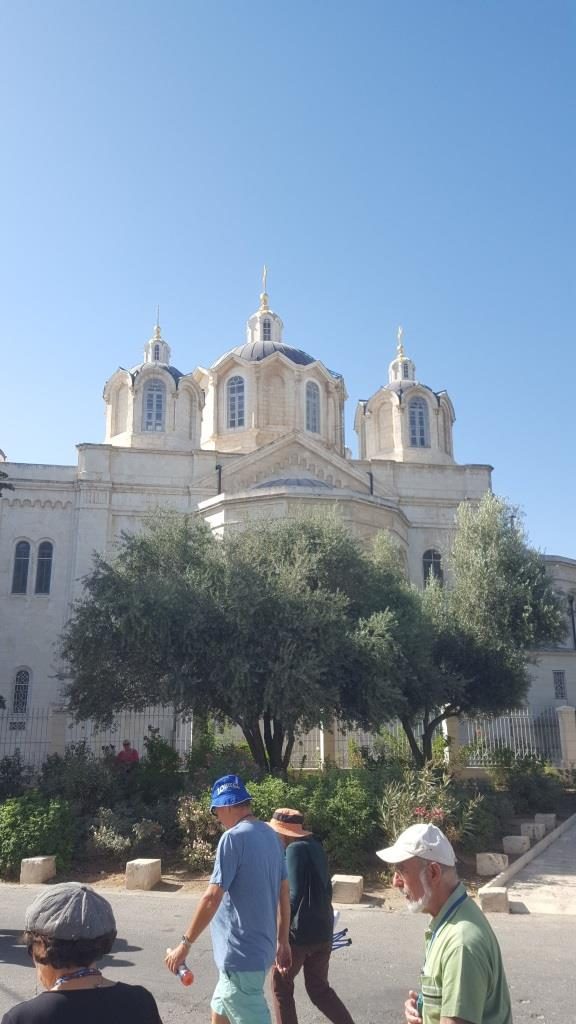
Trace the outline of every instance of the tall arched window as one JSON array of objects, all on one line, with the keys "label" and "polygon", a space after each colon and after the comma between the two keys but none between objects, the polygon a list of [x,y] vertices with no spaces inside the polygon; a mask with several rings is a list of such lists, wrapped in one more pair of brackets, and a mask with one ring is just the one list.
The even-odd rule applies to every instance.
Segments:
[{"label": "tall arched window", "polygon": [[306,385],[306,430],[315,433],[320,433],[320,390],[317,383],[308,381]]},{"label": "tall arched window", "polygon": [[27,586],[30,557],[30,543],[26,541],[20,541],[16,543],[12,582],[12,594],[25,594],[27,591]]},{"label": "tall arched window", "polygon": [[53,551],[53,546],[51,542],[47,541],[42,541],[39,546],[37,559],[36,572],[35,593],[47,595],[50,591]]},{"label": "tall arched window", "polygon": [[436,579],[441,585],[443,582],[442,558],[440,553],[432,548],[424,552],[423,559],[423,573],[425,586],[429,583],[431,579]]},{"label": "tall arched window", "polygon": [[428,410],[427,404],[423,398],[418,397],[410,400],[409,407],[410,446],[415,447],[430,447],[429,433]]},{"label": "tall arched window", "polygon": [[262,322],[262,341],[271,341],[271,321],[268,319],[264,319]]},{"label": "tall arched window", "polygon": [[244,379],[239,376],[234,376],[227,381],[227,424],[228,428],[237,428],[245,426],[245,398]]},{"label": "tall arched window", "polygon": [[155,343],[154,348],[154,360],[159,362],[160,358],[160,345]]},{"label": "tall arched window", "polygon": [[143,399],[143,422],[142,427],[143,431],[164,431],[165,407],[165,385],[160,381],[156,380],[152,380],[145,385]]},{"label": "tall arched window", "polygon": [[28,707],[28,703],[30,679],[30,674],[28,670],[24,669],[20,669],[15,674],[12,703],[12,713],[17,714],[22,714],[26,713]]}]

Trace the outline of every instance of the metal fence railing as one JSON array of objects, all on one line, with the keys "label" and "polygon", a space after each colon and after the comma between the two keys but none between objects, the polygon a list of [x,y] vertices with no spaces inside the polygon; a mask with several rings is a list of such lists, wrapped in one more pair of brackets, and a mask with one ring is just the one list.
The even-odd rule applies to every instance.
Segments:
[{"label": "metal fence railing", "polygon": [[[129,739],[141,756],[145,751],[145,739],[153,731],[162,737],[184,758],[192,747],[192,719],[174,714],[171,708],[153,707],[140,711],[126,711],[116,716],[110,726],[102,728],[89,721],[78,722],[65,712],[48,708],[32,709],[22,715],[0,710],[0,759],[18,753],[23,763],[33,769],[39,768],[51,752],[81,742],[98,758],[120,751],[124,739]],[[529,709],[514,711],[502,716],[463,719],[460,724],[460,741],[465,746],[466,764],[472,767],[483,767],[502,762],[509,750],[516,756],[533,755],[559,765],[562,757],[559,723],[555,708],[548,708],[535,713]],[[344,730],[336,727],[333,736],[334,761],[340,768],[352,767],[354,750],[362,750],[372,754],[410,754],[408,742],[400,721],[388,722],[377,734],[359,730]],[[290,764],[292,768],[317,769],[330,754],[331,738],[318,727],[296,737]],[[227,725],[216,733],[219,743],[244,743],[244,737],[238,726]],[[415,726],[415,736],[420,739],[421,728]]]},{"label": "metal fence railing", "polygon": [[6,710],[0,711],[0,758],[9,757],[19,754],[23,764],[33,767],[39,766],[45,761],[50,749],[50,735],[49,731],[50,719],[49,709],[40,708],[31,710],[25,713],[11,713]]},{"label": "metal fence railing", "polygon": [[547,708],[535,713],[530,709],[526,708],[509,712],[505,715],[493,718],[487,717],[467,719],[462,722],[464,735],[462,739],[467,749],[467,764],[472,767],[489,766],[505,760],[507,752],[511,752],[518,757],[530,755],[541,758],[553,764],[560,764],[562,757],[559,723],[555,708]]},{"label": "metal fence railing", "polygon": [[116,716],[110,726],[101,727],[90,721],[78,722],[71,715],[48,708],[32,709],[25,713],[15,714],[0,710],[0,758],[18,754],[24,764],[32,769],[38,769],[53,750],[82,742],[98,759],[108,753],[117,754],[122,747],[123,740],[128,739],[142,756],[145,749],[144,739],[154,732],[163,737],[181,756],[185,756],[190,749],[192,741],[192,726],[191,719],[176,715],[171,708],[153,707],[140,711],[126,711]]}]

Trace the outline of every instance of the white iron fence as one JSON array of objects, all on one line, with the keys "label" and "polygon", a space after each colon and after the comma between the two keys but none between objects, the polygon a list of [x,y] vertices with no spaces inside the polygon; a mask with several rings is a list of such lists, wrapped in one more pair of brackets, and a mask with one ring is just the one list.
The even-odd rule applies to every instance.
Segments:
[{"label": "white iron fence", "polygon": [[[66,747],[83,741],[98,759],[108,753],[119,753],[123,740],[128,739],[141,755],[145,752],[145,738],[155,730],[184,758],[192,746],[192,718],[177,716],[171,708],[152,707],[141,711],[127,711],[116,716],[109,727],[102,728],[89,721],[78,722],[65,712],[47,708],[33,709],[22,715],[0,710],[0,759],[19,753],[23,764],[38,770],[51,752],[63,753]],[[534,714],[530,709],[521,709],[496,718],[484,717],[460,721],[460,742],[466,749],[466,763],[472,767],[484,767],[503,762],[510,750],[515,756],[533,755],[557,765],[563,761],[558,717],[553,707]],[[316,769],[328,758],[344,769],[352,767],[354,750],[364,750],[370,754],[409,755],[409,744],[400,722],[390,722],[377,734],[356,730],[335,729],[332,735],[317,728],[296,738],[290,763],[293,768]],[[225,726],[218,737],[224,743],[244,743],[243,734],[237,726]],[[415,736],[420,739],[421,728],[414,726]]]},{"label": "white iron fence", "polygon": [[546,708],[535,714],[527,707],[495,718],[486,717],[463,720],[461,728],[461,740],[467,748],[467,765],[472,766],[489,766],[499,763],[504,763],[510,751],[517,757],[532,755],[556,765],[560,764],[562,756],[559,722],[555,708]]}]

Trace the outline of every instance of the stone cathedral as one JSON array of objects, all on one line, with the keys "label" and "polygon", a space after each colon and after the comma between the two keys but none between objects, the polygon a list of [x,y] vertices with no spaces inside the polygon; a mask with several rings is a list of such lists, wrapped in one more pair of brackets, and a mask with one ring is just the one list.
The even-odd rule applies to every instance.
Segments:
[{"label": "stone cathedral", "polygon": [[[335,509],[352,532],[366,543],[381,529],[391,533],[403,556],[408,577],[421,587],[429,572],[441,577],[458,504],[466,499],[477,500],[491,485],[491,466],[457,464],[453,449],[454,408],[448,393],[419,381],[415,362],[405,351],[401,329],[386,380],[370,397],[357,401],[355,420],[359,456],[352,458],[344,437],[344,404],[348,397],[342,375],[284,339],[284,324],[263,290],[257,311],[247,320],[245,340],[222,355],[213,365],[182,372],[173,365],[170,347],[157,323],[139,364],[116,370],[104,385],[105,435],[102,444],[79,443],[77,465],[67,466],[3,463],[15,490],[3,492],[0,503],[0,690],[12,715],[59,704],[56,643],[95,551],[111,555],[121,531],[134,531],[150,511],[165,506],[184,512],[197,511],[217,533],[259,518],[285,517],[302,508]],[[576,703],[576,674],[572,656],[574,643],[547,653],[534,673],[533,695],[541,704]],[[576,583],[576,561],[551,557],[550,566],[558,585],[569,591]]]}]

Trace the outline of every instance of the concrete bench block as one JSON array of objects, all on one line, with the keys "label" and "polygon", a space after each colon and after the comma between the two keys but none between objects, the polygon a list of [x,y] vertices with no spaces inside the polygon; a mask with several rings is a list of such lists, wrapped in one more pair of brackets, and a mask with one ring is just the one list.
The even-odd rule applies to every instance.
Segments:
[{"label": "concrete bench block", "polygon": [[125,885],[126,889],[150,890],[161,880],[161,859],[155,859],[141,858],[127,862],[126,866],[125,881]]},{"label": "concrete bench block", "polygon": [[43,883],[56,876],[55,856],[40,856],[36,857],[21,859],[20,884],[34,884]]},{"label": "concrete bench block", "polygon": [[553,813],[536,813],[534,819],[536,824],[544,824],[547,833],[552,831],[556,828],[557,822],[557,816]]},{"label": "concrete bench block", "polygon": [[512,855],[520,855],[526,852],[530,849],[530,838],[526,835],[511,835],[503,837],[503,849],[505,854]]},{"label": "concrete bench block", "polygon": [[506,887],[493,887],[487,886],[479,890],[479,898],[482,911],[486,913],[509,913],[509,908],[508,893]]},{"label": "concrete bench block", "polygon": [[495,876],[508,867],[509,859],[506,853],[486,852],[476,854],[476,869],[478,874],[484,876]]},{"label": "concrete bench block", "polygon": [[332,878],[332,900],[336,903],[347,903],[351,904],[360,903],[363,895],[363,876],[359,876],[339,874],[335,874]]},{"label": "concrete bench block", "polygon": [[546,832],[546,828],[544,824],[533,822],[529,822],[521,824],[521,835],[529,837],[531,841],[536,842],[544,838]]}]

